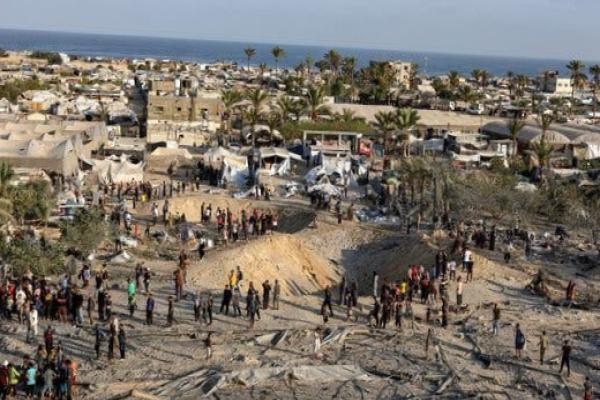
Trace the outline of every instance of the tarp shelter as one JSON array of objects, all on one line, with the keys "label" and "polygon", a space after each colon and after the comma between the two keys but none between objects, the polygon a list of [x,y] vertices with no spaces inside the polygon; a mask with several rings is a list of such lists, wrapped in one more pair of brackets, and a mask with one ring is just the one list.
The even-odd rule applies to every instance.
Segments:
[{"label": "tarp shelter", "polygon": [[143,173],[144,163],[137,163],[137,164],[129,162],[127,157],[124,155],[117,160],[112,159],[98,160],[88,160],[82,159],[83,162],[92,166],[92,171],[96,173],[100,182],[105,184],[112,183],[142,182],[144,174]]},{"label": "tarp shelter", "polygon": [[303,161],[302,157],[283,148],[270,147],[268,148],[261,148],[259,154],[261,167],[269,170],[270,175],[285,175],[289,173],[291,169],[291,164],[292,160],[299,161],[299,162]]},{"label": "tarp shelter", "polygon": [[222,147],[217,147],[209,150],[203,155],[204,164],[222,171],[221,179],[226,183],[232,183],[239,187],[243,187],[249,174],[247,158],[236,154]]},{"label": "tarp shelter", "polygon": [[193,157],[187,149],[181,148],[158,147],[147,157],[147,161],[149,168],[166,170],[173,163],[180,165],[193,160]]}]

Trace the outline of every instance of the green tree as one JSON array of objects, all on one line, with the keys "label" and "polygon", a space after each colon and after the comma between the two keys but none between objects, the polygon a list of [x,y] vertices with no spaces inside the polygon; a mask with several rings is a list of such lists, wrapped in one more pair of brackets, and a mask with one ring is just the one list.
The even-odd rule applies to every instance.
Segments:
[{"label": "green tree", "polygon": [[395,114],[396,124],[401,133],[401,139],[404,156],[408,157],[410,153],[409,149],[410,139],[410,135],[409,130],[416,126],[420,118],[419,114],[416,110],[409,108],[401,108],[397,109]]},{"label": "green tree", "polygon": [[453,70],[450,70],[448,74],[448,80],[450,89],[454,92],[458,91],[458,90],[460,86],[460,80],[461,76],[460,75],[457,71]]},{"label": "green tree", "polygon": [[323,105],[324,93],[323,87],[319,86],[310,86],[307,90],[305,97],[305,101],[308,112],[308,114],[312,121],[316,121],[319,115],[324,114],[329,114],[330,112],[329,107]]},{"label": "green tree", "polygon": [[390,146],[391,142],[391,137],[397,127],[397,122],[395,113],[391,111],[379,111],[374,115],[375,121],[375,126],[377,130],[383,134],[384,150],[385,154],[390,154],[391,150]]},{"label": "green tree", "polygon": [[76,213],[72,221],[63,221],[60,226],[61,234],[61,238],[65,246],[79,253],[82,257],[86,257],[93,253],[107,237],[108,227],[99,211],[82,209]]},{"label": "green tree", "polygon": [[233,89],[228,90],[223,90],[221,94],[224,107],[224,111],[222,115],[222,123],[225,127],[225,131],[229,134],[231,133],[231,123],[232,117],[239,102],[243,99],[243,95],[240,91]]},{"label": "green tree", "polygon": [[552,154],[554,149],[552,144],[548,142],[547,136],[547,132],[551,126],[553,122],[553,116],[550,114],[541,114],[538,120],[538,123],[542,131],[542,135],[539,141],[533,145],[533,150],[536,155],[539,162],[541,168],[548,167],[550,158]]},{"label": "green tree", "polygon": [[525,126],[525,121],[516,117],[507,121],[506,123],[509,131],[513,149],[512,150],[512,155],[514,158],[517,154],[517,139],[520,132]]},{"label": "green tree", "polygon": [[277,46],[272,49],[271,53],[274,58],[275,62],[275,66],[276,76],[278,76],[278,70],[279,62],[281,58],[285,57],[286,54],[283,48]]},{"label": "green tree", "polygon": [[18,277],[22,276],[28,271],[38,276],[44,276],[62,273],[65,269],[64,255],[62,249],[56,245],[47,245],[43,247],[37,241],[26,239],[16,239],[9,243],[2,241],[0,243],[0,254],[3,259],[11,265],[14,274]]},{"label": "green tree", "polygon": [[331,73],[333,77],[337,77],[342,61],[342,57],[341,56],[336,50],[332,49],[331,49],[323,57],[329,67]]},{"label": "green tree", "polygon": [[250,62],[252,58],[256,56],[256,51],[254,48],[248,47],[244,49],[244,52],[246,56],[247,60],[247,66],[248,72],[250,69]]},{"label": "green tree", "polygon": [[246,111],[246,119],[250,122],[252,129],[252,142],[253,148],[256,144],[256,125],[263,116],[264,110],[265,105],[269,98],[269,95],[264,91],[260,89],[248,89],[245,96],[251,103],[250,107]]},{"label": "green tree", "polygon": [[585,65],[582,61],[578,60],[571,60],[566,67],[570,71],[571,87],[571,114],[574,104],[574,97],[576,89],[582,89],[585,84],[587,77],[583,71],[585,67]]},{"label": "green tree", "polygon": [[597,64],[590,66],[589,70],[591,77],[591,86],[593,99],[593,118],[596,119],[598,118],[597,112],[598,100],[598,91],[600,88],[600,64]]},{"label": "green tree", "polygon": [[7,190],[7,197],[10,201],[12,205],[12,212],[14,217],[23,224],[23,220],[38,220],[45,222],[49,215],[51,208],[51,194],[49,184],[45,181],[39,181],[28,182],[27,184],[11,187]]}]

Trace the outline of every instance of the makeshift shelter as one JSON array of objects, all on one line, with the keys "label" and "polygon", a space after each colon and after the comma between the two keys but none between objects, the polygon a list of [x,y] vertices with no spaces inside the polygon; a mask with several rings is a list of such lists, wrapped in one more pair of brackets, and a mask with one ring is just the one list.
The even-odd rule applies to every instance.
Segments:
[{"label": "makeshift shelter", "polygon": [[125,155],[124,155],[117,159],[93,160],[82,160],[82,162],[92,166],[92,171],[97,174],[99,182],[106,184],[109,183],[118,183],[139,182],[143,181],[143,173],[144,163],[131,163]]},{"label": "makeshift shelter", "polygon": [[303,161],[302,157],[297,154],[291,152],[284,148],[270,147],[266,148],[261,148],[259,151],[260,164],[261,168],[266,168],[269,172],[270,175],[287,175],[291,170],[291,166],[292,160],[300,162]]}]

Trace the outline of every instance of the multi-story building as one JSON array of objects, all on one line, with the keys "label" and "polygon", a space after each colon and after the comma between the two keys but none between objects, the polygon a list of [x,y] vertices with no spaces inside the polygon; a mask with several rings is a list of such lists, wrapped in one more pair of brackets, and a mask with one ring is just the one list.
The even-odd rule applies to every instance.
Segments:
[{"label": "multi-story building", "polygon": [[538,89],[543,92],[556,95],[570,95],[572,91],[571,79],[567,77],[560,77],[558,71],[546,71],[538,77]]}]

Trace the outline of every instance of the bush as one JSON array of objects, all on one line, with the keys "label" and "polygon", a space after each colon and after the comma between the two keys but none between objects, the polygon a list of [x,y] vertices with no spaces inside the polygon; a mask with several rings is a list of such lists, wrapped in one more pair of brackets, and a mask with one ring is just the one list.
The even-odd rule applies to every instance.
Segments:
[{"label": "bush", "polygon": [[8,244],[3,241],[0,245],[0,252],[2,259],[7,261],[12,267],[15,276],[21,276],[29,270],[36,275],[49,275],[62,273],[65,269],[64,256],[61,248],[57,246],[47,246],[43,248],[39,243],[29,239],[17,239]]},{"label": "bush", "polygon": [[49,184],[45,181],[35,181],[22,185],[16,186],[9,188],[7,197],[12,202],[12,212],[14,217],[19,221],[28,220],[37,220],[46,221],[50,212],[52,199]]},{"label": "bush", "polygon": [[107,236],[107,225],[102,216],[98,211],[92,210],[81,210],[76,213],[73,221],[64,221],[61,225],[62,240],[65,246],[79,253],[80,256],[85,257],[94,252]]},{"label": "bush", "polygon": [[0,58],[3,58],[8,57],[8,54],[4,49],[0,48]]},{"label": "bush", "polygon": [[30,57],[32,58],[39,59],[43,59],[47,60],[49,64],[60,65],[62,64],[62,59],[59,53],[54,52],[36,51],[35,51],[31,53]]},{"label": "bush", "polygon": [[7,98],[10,102],[15,103],[21,94],[29,90],[44,90],[48,88],[48,86],[36,79],[31,79],[27,80],[13,80],[13,81],[0,84],[0,98]]}]

